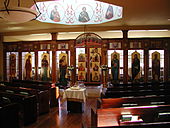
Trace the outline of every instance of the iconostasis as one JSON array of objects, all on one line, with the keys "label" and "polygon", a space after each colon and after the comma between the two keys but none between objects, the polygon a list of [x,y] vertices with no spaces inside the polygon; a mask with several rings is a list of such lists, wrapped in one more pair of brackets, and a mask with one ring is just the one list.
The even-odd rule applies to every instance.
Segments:
[{"label": "iconostasis", "polygon": [[[5,80],[9,81],[13,79],[31,80],[35,80],[50,81],[59,82],[66,85],[68,81],[79,81],[97,83],[102,83],[104,77],[106,78],[106,82],[118,83],[137,82],[141,82],[164,81],[168,80],[168,74],[170,77],[169,66],[169,57],[168,45],[163,39],[158,41],[152,40],[147,40],[138,39],[123,43],[122,39],[109,40],[103,39],[97,35],[92,33],[85,34],[87,35],[80,35],[76,40],[58,41],[53,41],[24,43],[24,41],[21,46],[18,42],[16,43],[4,43],[4,50],[5,54],[4,63],[4,76]],[[106,76],[103,75],[102,67],[106,66]]]}]

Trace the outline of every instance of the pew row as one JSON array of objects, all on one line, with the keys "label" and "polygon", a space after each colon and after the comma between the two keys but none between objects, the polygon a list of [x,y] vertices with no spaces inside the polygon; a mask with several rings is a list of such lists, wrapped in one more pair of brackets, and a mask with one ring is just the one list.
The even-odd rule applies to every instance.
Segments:
[{"label": "pew row", "polygon": [[5,97],[0,97],[0,128],[22,128],[24,124],[23,116],[22,112],[23,114],[23,110],[20,104],[16,103],[11,103],[9,99]]},{"label": "pew row", "polygon": [[[95,112],[94,109],[91,109],[91,127],[114,127],[140,127],[154,127],[152,126],[159,127],[164,127],[164,125],[167,128],[170,123],[170,114],[169,109],[170,111],[170,105],[154,105],[150,106],[141,106],[133,107],[115,108],[97,109]],[[129,117],[134,117],[137,116],[137,118],[131,118]]]},{"label": "pew row", "polygon": [[106,98],[100,99],[100,100],[99,104],[100,102],[99,108],[115,108],[126,107],[141,106],[157,105],[170,105],[170,96],[152,96],[150,97],[139,97],[123,98]]},{"label": "pew row", "polygon": [[16,103],[20,104],[23,110],[23,113],[24,125],[27,125],[37,121],[37,100],[35,95],[28,96],[24,95],[4,92],[0,92],[0,97],[4,98],[4,97],[10,100],[11,103]]},{"label": "pew row", "polygon": [[12,86],[17,86],[21,87],[30,88],[38,89],[42,91],[43,90],[49,90],[49,99],[50,107],[54,107],[58,106],[58,100],[57,95],[56,86],[49,82],[42,81],[26,80],[13,80],[12,82]]},{"label": "pew row", "polygon": [[49,91],[47,90],[43,90],[41,91],[37,89],[27,88],[21,87],[5,86],[0,86],[0,92],[4,92],[16,94],[22,95],[26,95],[29,96],[34,95],[36,96],[38,109],[37,110],[39,115],[46,113],[48,113],[50,108],[49,105]]},{"label": "pew row", "polygon": [[120,91],[108,91],[108,90],[104,93],[103,98],[113,98],[128,97],[132,97],[147,96],[159,96],[163,95],[167,96],[165,95],[170,95],[170,90],[162,89],[160,90],[142,90],[134,91],[130,90]]}]

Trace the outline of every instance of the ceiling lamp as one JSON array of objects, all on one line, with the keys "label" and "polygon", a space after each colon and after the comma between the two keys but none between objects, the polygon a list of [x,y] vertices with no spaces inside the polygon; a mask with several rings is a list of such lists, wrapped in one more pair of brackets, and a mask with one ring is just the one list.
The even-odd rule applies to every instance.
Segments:
[{"label": "ceiling lamp", "polygon": [[42,22],[51,23],[61,24],[70,25],[78,25],[95,24],[99,24],[115,20],[120,19],[122,18],[123,14],[123,7],[115,5],[102,2],[95,0],[54,0],[52,1],[47,1],[37,2],[36,5],[41,13],[37,19],[35,20],[38,20]]},{"label": "ceiling lamp", "polygon": [[[30,8],[20,7],[20,0],[18,0],[18,6],[16,7],[9,7],[10,0],[5,0],[4,3],[4,7],[2,8],[0,8],[0,18],[4,19],[4,20],[12,22],[21,23],[27,22],[37,18],[38,12]],[[34,2],[35,3],[36,3],[35,0],[33,0]]]}]

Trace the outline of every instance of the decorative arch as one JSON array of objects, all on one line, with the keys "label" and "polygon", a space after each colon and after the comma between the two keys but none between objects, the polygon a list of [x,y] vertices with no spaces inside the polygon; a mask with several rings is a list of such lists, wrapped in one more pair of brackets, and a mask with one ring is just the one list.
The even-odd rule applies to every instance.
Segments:
[{"label": "decorative arch", "polygon": [[93,47],[100,46],[102,43],[102,38],[98,35],[94,33],[84,33],[80,35],[76,38],[76,43],[75,41],[76,47]]}]

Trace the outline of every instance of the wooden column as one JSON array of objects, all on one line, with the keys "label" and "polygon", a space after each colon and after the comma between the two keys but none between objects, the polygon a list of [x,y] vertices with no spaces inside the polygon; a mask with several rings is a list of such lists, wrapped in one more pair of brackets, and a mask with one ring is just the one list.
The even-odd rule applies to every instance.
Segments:
[{"label": "wooden column", "polygon": [[147,83],[148,81],[148,77],[149,63],[149,53],[148,49],[144,49],[144,82]]},{"label": "wooden column", "polygon": [[0,35],[0,70],[1,68],[0,73],[0,81],[3,81],[4,80],[4,76],[7,76],[3,73],[6,72],[4,66],[7,65],[3,63],[6,61],[2,61],[6,59],[7,58],[3,58],[6,57],[4,53],[3,46],[3,37],[4,36]]},{"label": "wooden column", "polygon": [[167,48],[168,52],[168,56],[167,54],[168,58],[168,66],[167,67],[168,71],[168,75],[167,78],[168,76],[168,81],[170,81],[170,40],[167,40],[168,48],[167,46],[168,50]]},{"label": "wooden column", "polygon": [[[53,49],[52,54],[52,83],[56,83],[57,81],[57,77],[56,64],[56,60],[57,62],[56,57],[56,51],[57,50]],[[51,42],[55,44],[57,40],[58,33],[51,33],[52,41],[54,42]],[[51,45],[52,45],[52,44],[51,43]]]},{"label": "wooden column", "polygon": [[123,57],[124,62],[123,67],[124,67],[123,74],[123,83],[128,83],[128,48],[127,50],[128,44],[128,30],[122,30],[123,34],[123,39],[124,53],[123,52],[124,58]]},{"label": "wooden column", "polygon": [[[19,70],[19,80],[22,80],[22,52],[19,52],[18,58]],[[24,65],[23,64],[23,66],[24,66]]]},{"label": "wooden column", "polygon": [[74,85],[75,81],[76,83],[76,50],[74,45],[74,41],[71,41],[70,44],[70,66],[74,66],[74,70],[72,71],[71,78],[71,86]]},{"label": "wooden column", "polygon": [[54,41],[58,40],[57,39],[58,33],[51,33],[51,39]]},{"label": "wooden column", "polygon": [[56,83],[56,51],[52,51],[52,83]]},{"label": "wooden column", "polygon": [[[103,42],[103,44],[101,49],[102,53],[101,51],[102,55],[101,65],[108,65],[107,61],[108,63],[108,60],[107,57],[108,59],[107,54],[107,42]],[[107,69],[105,72],[102,72],[102,82],[104,87],[107,87],[107,83],[108,79],[107,81],[108,75],[107,71],[108,73]]]},{"label": "wooden column", "polygon": [[168,57],[169,54],[168,49],[165,49],[164,52],[164,81],[168,81],[168,75],[169,67],[168,69],[169,61],[169,55]]},{"label": "wooden column", "polygon": [[38,51],[35,51],[35,75],[34,79],[37,80],[38,78]]},{"label": "wooden column", "polygon": [[6,60],[6,56],[7,58],[6,53],[4,50],[2,56],[3,59],[1,60],[2,68],[2,80],[7,81],[7,71],[6,64],[7,66]]}]

